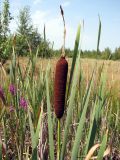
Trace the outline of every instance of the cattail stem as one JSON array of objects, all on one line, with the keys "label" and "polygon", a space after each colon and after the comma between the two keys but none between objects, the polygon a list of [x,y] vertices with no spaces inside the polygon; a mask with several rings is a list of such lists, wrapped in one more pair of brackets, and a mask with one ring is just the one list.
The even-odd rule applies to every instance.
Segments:
[{"label": "cattail stem", "polygon": [[63,41],[62,52],[61,56],[65,57],[65,45],[66,31],[65,20],[64,16],[64,12],[61,5],[60,6],[61,13],[63,20],[64,31],[63,34]]},{"label": "cattail stem", "polygon": [[58,119],[58,131],[57,129],[58,133],[57,140],[58,144],[57,153],[57,160],[60,160],[60,142],[61,144],[60,140],[61,142],[60,133],[60,119]]}]

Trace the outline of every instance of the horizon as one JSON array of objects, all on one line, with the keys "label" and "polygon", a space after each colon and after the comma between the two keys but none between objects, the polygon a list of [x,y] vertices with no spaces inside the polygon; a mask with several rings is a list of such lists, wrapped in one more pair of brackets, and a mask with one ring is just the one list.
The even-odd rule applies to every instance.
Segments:
[{"label": "horizon", "polygon": [[43,33],[44,23],[46,27],[46,36],[47,38],[51,43],[54,42],[54,49],[58,49],[61,48],[63,41],[63,26],[62,15],[61,17],[59,6],[62,5],[64,12],[65,19],[66,23],[66,28],[67,32],[66,37],[66,48],[74,49],[74,43],[76,35],[77,29],[79,23],[82,24],[83,19],[84,21],[84,32],[82,27],[82,37],[81,35],[82,40],[81,49],[84,50],[96,50],[97,46],[97,42],[98,30],[99,22],[98,15],[99,13],[102,25],[101,33],[100,46],[99,45],[100,50],[103,50],[108,47],[113,51],[118,47],[120,46],[120,33],[120,29],[119,31],[120,25],[120,11],[119,9],[120,1],[116,0],[114,2],[111,0],[100,0],[96,2],[95,0],[86,1],[80,0],[72,1],[74,0],[62,0],[54,1],[50,2],[49,0],[29,0],[25,1],[21,0],[14,1],[16,0],[10,0],[10,10],[11,14],[14,18],[10,25],[10,30],[11,28],[12,33],[15,32],[17,25],[17,17],[19,13],[19,10],[26,6],[26,5],[30,7],[32,21],[33,21],[34,26],[38,28],[39,33],[43,36]]}]

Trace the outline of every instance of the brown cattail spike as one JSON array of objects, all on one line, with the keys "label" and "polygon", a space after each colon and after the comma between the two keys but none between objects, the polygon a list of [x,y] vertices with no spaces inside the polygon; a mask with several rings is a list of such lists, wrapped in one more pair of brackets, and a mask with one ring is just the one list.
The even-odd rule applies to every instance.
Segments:
[{"label": "brown cattail spike", "polygon": [[64,111],[65,99],[66,85],[67,77],[68,67],[68,63],[65,58],[65,57],[62,56],[58,61],[56,65],[55,77],[54,88],[54,106],[56,117],[60,119],[63,115]]}]

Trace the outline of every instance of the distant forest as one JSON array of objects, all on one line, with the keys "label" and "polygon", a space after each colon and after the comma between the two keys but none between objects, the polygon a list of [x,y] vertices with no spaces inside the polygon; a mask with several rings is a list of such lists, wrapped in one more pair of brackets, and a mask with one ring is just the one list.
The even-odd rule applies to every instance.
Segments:
[{"label": "distant forest", "polygon": [[[90,50],[92,51],[88,50],[83,50],[85,51],[81,50],[81,57],[83,58],[87,58],[100,59],[104,59],[109,60],[107,59],[111,60],[109,59],[114,60],[119,60],[120,58],[120,47],[116,48],[114,52],[111,51],[109,47],[106,48],[102,51],[97,52],[96,50]],[[66,54],[68,57],[72,57],[74,52],[74,50],[66,49]],[[60,51],[61,50],[56,50],[55,52],[54,50],[54,55],[59,55]]]}]

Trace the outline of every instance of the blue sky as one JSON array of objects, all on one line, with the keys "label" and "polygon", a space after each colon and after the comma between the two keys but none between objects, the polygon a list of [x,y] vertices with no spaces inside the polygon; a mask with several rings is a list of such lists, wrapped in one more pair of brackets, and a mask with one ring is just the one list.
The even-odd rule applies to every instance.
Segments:
[{"label": "blue sky", "polygon": [[15,20],[11,23],[11,31],[15,31],[17,21],[16,18],[18,14],[20,8],[21,8],[26,5],[30,6],[33,23],[36,27],[38,27],[39,32],[43,35],[43,27],[45,23],[46,25],[46,31],[47,37],[52,43],[54,40],[54,48],[59,48],[62,46],[63,36],[63,26],[62,19],[61,17],[59,8],[60,4],[62,5],[64,10],[65,16],[67,33],[66,38],[66,47],[68,47],[72,49],[74,46],[74,42],[77,29],[79,23],[82,23],[83,18],[84,20],[84,30],[82,33],[82,43],[81,45],[82,49],[96,49],[97,40],[98,28],[98,14],[100,15],[102,23],[102,28],[100,45],[100,49],[102,50],[107,47],[110,47],[113,51],[116,47],[120,47],[120,0],[10,0],[11,11],[14,16],[15,16]]}]

